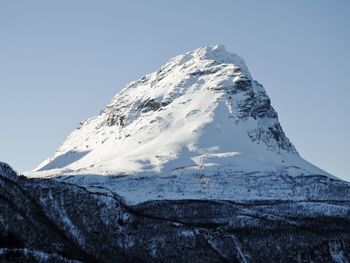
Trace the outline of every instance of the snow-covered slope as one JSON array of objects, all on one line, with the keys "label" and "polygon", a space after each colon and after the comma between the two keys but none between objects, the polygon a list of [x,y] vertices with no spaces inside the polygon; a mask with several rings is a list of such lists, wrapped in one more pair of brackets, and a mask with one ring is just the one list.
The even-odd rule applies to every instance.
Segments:
[{"label": "snow-covered slope", "polygon": [[[99,115],[82,122],[79,128],[74,131],[51,157],[40,164],[36,171],[27,173],[28,176],[54,176],[59,179],[107,188],[134,200],[165,198],[204,197],[242,198],[239,194],[245,191],[231,192],[234,175],[239,175],[241,179],[246,175],[254,175],[282,174],[291,177],[313,175],[332,176],[302,159],[281,128],[278,118],[262,85],[252,78],[244,61],[237,55],[228,53],[223,46],[217,45],[198,49],[172,59],[157,71],[129,84],[119,92]],[[259,198],[254,195],[245,198]]]}]

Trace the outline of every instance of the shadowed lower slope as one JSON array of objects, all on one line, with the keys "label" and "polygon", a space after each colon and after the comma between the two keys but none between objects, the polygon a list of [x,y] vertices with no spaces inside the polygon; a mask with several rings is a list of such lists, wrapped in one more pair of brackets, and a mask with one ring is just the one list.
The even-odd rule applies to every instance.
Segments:
[{"label": "shadowed lower slope", "polygon": [[[116,195],[89,191],[82,187],[49,179],[28,179],[24,177],[14,177],[15,173],[3,163],[0,178],[0,205],[1,209],[0,232],[0,261],[5,262],[18,262],[18,258],[24,262],[70,262],[74,260],[85,262],[301,262],[345,262],[350,259],[350,200],[308,200],[300,201],[266,200],[239,202],[215,200],[174,200],[152,201],[133,206],[127,205]],[[343,184],[344,189],[349,191],[349,185]]]}]

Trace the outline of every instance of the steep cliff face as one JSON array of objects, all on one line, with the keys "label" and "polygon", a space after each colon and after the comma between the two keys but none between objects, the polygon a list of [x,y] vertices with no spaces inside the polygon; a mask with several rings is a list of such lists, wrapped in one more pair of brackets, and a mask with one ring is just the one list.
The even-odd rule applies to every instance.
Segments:
[{"label": "steep cliff face", "polygon": [[[117,194],[111,193],[92,192],[83,187],[50,179],[28,179],[22,176],[11,179],[0,169],[0,262],[7,262],[347,262],[350,258],[350,201],[323,200],[293,201],[267,200],[238,202],[221,200],[173,200],[151,201],[135,205],[126,205]],[[339,182],[334,190],[349,194],[350,186]],[[335,184],[330,181],[326,184]]]},{"label": "steep cliff face", "polygon": [[[33,177],[52,177],[92,188],[98,187],[122,195],[129,203],[135,203],[158,199],[197,199],[201,198],[234,200],[241,199],[291,199],[294,194],[289,191],[284,178],[315,176],[333,177],[301,158],[292,144],[283,132],[276,113],[262,85],[252,78],[242,58],[225,50],[223,46],[217,45],[200,49],[175,57],[158,70],[128,85],[119,93],[112,100],[100,114],[81,123],[80,127],[71,134],[53,156],[42,163],[35,171],[26,174]],[[263,190],[258,193],[253,188],[260,188],[260,184],[270,185],[272,181],[276,183],[267,194]],[[307,192],[295,196],[306,198]],[[259,185],[255,185],[254,181],[260,181]],[[319,194],[313,190],[312,196]]]}]

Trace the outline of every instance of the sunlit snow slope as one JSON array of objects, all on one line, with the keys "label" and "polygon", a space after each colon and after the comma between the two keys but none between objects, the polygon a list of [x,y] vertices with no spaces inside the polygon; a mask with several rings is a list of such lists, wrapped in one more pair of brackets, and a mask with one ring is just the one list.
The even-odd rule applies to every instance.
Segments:
[{"label": "sunlit snow slope", "polygon": [[235,175],[240,175],[241,180],[245,174],[253,175],[286,174],[292,177],[312,175],[323,175],[331,179],[330,175],[302,159],[281,128],[277,116],[262,85],[253,80],[242,58],[234,54],[228,53],[223,46],[217,45],[203,48],[175,57],[157,71],[127,85],[122,91],[118,93],[100,114],[81,123],[80,127],[73,132],[56,152],[33,172],[27,173],[28,176],[54,176],[59,179],[112,189],[128,198],[132,192],[132,199],[175,198],[190,196],[215,198],[216,194],[231,199],[242,191],[230,192],[230,182],[223,179]]}]

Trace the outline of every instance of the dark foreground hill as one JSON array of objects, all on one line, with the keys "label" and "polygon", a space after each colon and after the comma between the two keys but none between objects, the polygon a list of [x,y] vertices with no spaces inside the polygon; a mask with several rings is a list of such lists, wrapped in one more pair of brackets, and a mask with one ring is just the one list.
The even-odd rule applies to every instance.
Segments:
[{"label": "dark foreground hill", "polygon": [[[348,262],[350,258],[350,201],[318,201],[314,200],[294,201],[264,200],[240,202],[217,200],[167,200],[146,202],[133,206],[127,205],[114,193],[108,194],[88,191],[82,187],[49,179],[28,179],[22,176],[17,176],[8,165],[1,163],[0,178],[0,262],[191,262]],[[343,184],[344,191],[349,191],[349,185]]]}]

